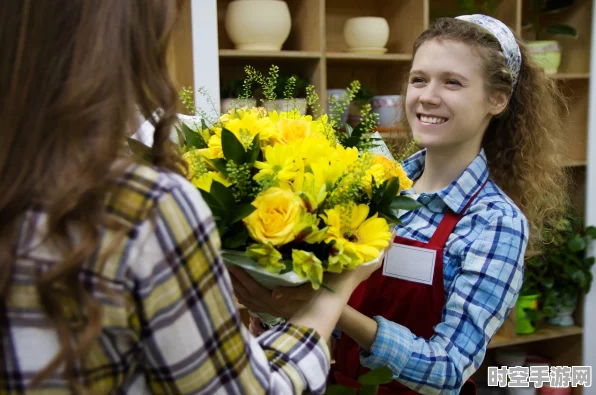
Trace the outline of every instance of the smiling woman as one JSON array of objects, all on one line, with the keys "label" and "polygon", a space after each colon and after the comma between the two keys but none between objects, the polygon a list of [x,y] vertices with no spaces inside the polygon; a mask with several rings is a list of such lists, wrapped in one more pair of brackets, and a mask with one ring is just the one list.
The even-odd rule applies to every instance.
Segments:
[{"label": "smiling woman", "polygon": [[[414,184],[403,189],[402,194],[415,197],[423,206],[416,210],[402,213],[393,243],[383,267],[355,290],[338,323],[340,331],[331,378],[332,382],[354,387],[361,386],[356,379],[370,368],[389,367],[395,380],[380,388],[382,394],[435,393],[475,393],[475,386],[469,379],[483,361],[487,345],[515,304],[521,289],[524,257],[527,246],[539,242],[543,225],[556,222],[560,218],[568,179],[560,166],[563,129],[558,104],[562,99],[557,87],[532,60],[522,42],[501,21],[482,15],[439,19],[416,40],[404,104],[407,124],[422,150],[405,161],[403,167]],[[300,290],[285,288],[273,291],[279,299],[265,298],[260,307],[285,305],[296,306],[298,300],[309,300]]]}]

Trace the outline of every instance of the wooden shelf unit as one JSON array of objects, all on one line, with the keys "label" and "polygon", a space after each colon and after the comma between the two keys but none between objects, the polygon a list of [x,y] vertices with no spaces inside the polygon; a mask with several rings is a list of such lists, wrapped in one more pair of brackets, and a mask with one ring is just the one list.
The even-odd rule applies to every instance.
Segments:
[{"label": "wooden shelf unit", "polygon": [[[356,78],[376,95],[401,93],[412,56],[412,46],[416,37],[427,28],[440,10],[454,14],[455,0],[287,0],[292,18],[292,31],[281,52],[236,51],[225,31],[224,21],[226,9],[231,0],[217,0],[218,36],[220,81],[225,82],[234,78],[244,78],[244,65],[251,65],[264,72],[273,64],[279,65],[281,74],[297,73],[308,77],[315,86],[321,98],[321,108],[325,107],[327,89],[344,88]],[[587,130],[590,69],[590,49],[592,0],[576,0],[573,6],[563,12],[546,16],[544,23],[570,23],[578,29],[579,39],[559,39],[562,49],[562,61],[558,73],[549,76],[560,83],[569,101],[567,158],[563,164],[573,175],[572,199],[580,214],[584,212],[587,156]],[[484,365],[494,363],[494,350],[510,347],[521,347],[535,353],[547,354],[553,364],[566,365],[581,365],[583,332],[581,326],[582,306],[576,313],[577,326],[566,328],[545,327],[530,335],[516,335],[511,326],[512,314],[489,345]],[[347,53],[342,33],[344,21],[355,16],[382,16],[387,19],[391,31],[386,53]],[[188,54],[191,41],[190,17],[186,14],[178,25],[174,38],[171,62],[176,81],[182,86],[192,84],[192,60]],[[526,40],[534,39],[531,32],[522,29],[522,20],[529,20],[528,9],[529,0],[498,0],[495,15]],[[581,389],[575,388],[573,394],[581,394]],[[484,374],[481,368],[476,376]],[[190,6],[184,12],[190,14]]]}]

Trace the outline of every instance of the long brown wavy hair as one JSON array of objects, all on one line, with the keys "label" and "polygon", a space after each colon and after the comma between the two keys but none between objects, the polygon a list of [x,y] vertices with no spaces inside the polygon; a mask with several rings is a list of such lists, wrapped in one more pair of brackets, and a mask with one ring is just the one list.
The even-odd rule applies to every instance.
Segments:
[{"label": "long brown wavy hair", "polygon": [[[462,42],[475,47],[484,59],[486,89],[488,93],[503,92],[511,98],[505,111],[492,119],[484,135],[482,145],[486,154],[491,178],[520,208],[530,223],[529,252],[539,252],[547,240],[543,240],[543,228],[555,226],[562,217],[568,200],[567,192],[569,177],[563,165],[565,146],[564,135],[564,120],[567,110],[567,100],[554,80],[547,77],[542,69],[535,63],[523,42],[516,36],[522,55],[521,69],[516,87],[512,94],[512,77],[509,72],[498,40],[490,33],[476,24],[453,18],[438,18],[431,27],[418,37],[413,46],[413,55],[426,42],[432,40],[446,40]],[[412,130],[406,124],[410,137]]]},{"label": "long brown wavy hair", "polygon": [[[164,111],[156,126],[151,158],[155,165],[175,171],[179,169],[175,151],[169,141],[171,126],[175,120],[177,95],[169,74],[167,62],[168,43],[182,2],[171,0],[4,0],[0,11],[0,108],[0,247],[0,320],[4,313],[9,292],[12,267],[15,261],[18,226],[27,210],[40,207],[48,216],[47,239],[60,248],[62,260],[39,278],[37,288],[42,306],[56,327],[61,344],[61,352],[37,377],[37,383],[63,363],[65,375],[73,390],[80,389],[71,373],[77,359],[84,356],[101,330],[101,307],[90,296],[79,278],[80,267],[98,248],[101,227],[107,223],[104,202],[114,181],[124,168],[114,164],[133,160],[124,158],[126,136],[137,127],[139,113],[147,118],[159,107]],[[64,298],[74,301],[86,316],[87,326],[76,338],[59,301]],[[66,230],[77,229],[78,241],[73,241]],[[5,323],[0,322],[0,336],[5,330]]]}]

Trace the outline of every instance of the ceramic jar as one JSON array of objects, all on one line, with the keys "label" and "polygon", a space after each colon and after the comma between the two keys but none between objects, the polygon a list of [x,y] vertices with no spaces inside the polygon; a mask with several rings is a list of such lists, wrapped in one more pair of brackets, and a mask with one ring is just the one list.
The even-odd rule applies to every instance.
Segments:
[{"label": "ceramic jar", "polygon": [[402,95],[383,95],[381,96],[374,96],[371,101],[372,111],[379,114],[379,118],[378,127],[388,127],[395,126],[401,122],[403,117],[402,104]]},{"label": "ceramic jar", "polygon": [[225,27],[229,37],[238,50],[257,51],[280,51],[282,46],[289,36],[291,28],[291,16],[286,2],[281,0],[237,0],[229,3],[225,18]]},{"label": "ceramic jar", "polygon": [[364,51],[369,50],[383,50],[389,39],[389,26],[387,20],[381,17],[355,17],[347,20],[343,28],[343,35],[349,51],[360,50]]}]

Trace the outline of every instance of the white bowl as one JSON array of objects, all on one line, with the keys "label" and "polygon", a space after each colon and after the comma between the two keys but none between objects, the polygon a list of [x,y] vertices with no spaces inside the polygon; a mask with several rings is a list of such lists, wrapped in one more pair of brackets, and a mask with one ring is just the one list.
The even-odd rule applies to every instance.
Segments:
[{"label": "white bowl", "polygon": [[349,48],[360,48],[365,47],[380,48],[384,48],[388,41],[389,37],[389,25],[386,19],[381,17],[356,17],[354,18],[348,19],[344,25],[343,32],[344,40]]}]

